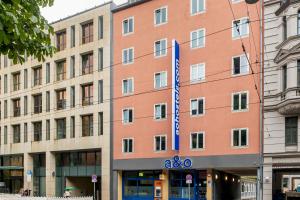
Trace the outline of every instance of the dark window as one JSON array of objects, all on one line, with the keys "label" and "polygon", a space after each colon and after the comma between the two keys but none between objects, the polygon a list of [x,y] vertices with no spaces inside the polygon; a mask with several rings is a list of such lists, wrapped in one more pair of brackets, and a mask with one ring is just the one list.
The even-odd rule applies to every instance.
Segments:
[{"label": "dark window", "polygon": [[155,136],[155,150],[158,151],[165,151],[166,149],[166,137],[164,136]]},{"label": "dark window", "polygon": [[71,116],[70,125],[70,138],[75,138],[75,129],[76,131],[75,122],[75,116]]},{"label": "dark window", "polygon": [[89,136],[93,136],[93,115],[84,115],[86,116],[82,116],[82,136],[84,137]]},{"label": "dark window", "polygon": [[191,115],[195,116],[196,115],[200,115],[204,114],[204,99],[192,99],[191,102]]},{"label": "dark window", "polygon": [[84,106],[88,105],[92,105],[93,103],[93,84],[88,84],[90,85],[86,85],[82,86],[82,105]]},{"label": "dark window", "polygon": [[57,110],[67,109],[66,108],[66,91],[65,89],[63,90],[59,90],[56,92],[57,102]]},{"label": "dark window", "polygon": [[13,102],[13,116],[15,117],[19,117],[21,114],[20,99],[14,99]]},{"label": "dark window", "polygon": [[50,83],[50,63],[46,63],[46,83]]},{"label": "dark window", "polygon": [[129,153],[133,152],[133,139],[123,139],[123,153]]},{"label": "dark window", "polygon": [[298,117],[286,117],[285,120],[285,140],[286,146],[290,146],[297,145],[298,137]]},{"label": "dark window", "polygon": [[287,38],[287,23],[286,16],[283,16],[282,22],[283,30],[283,40],[286,40]]},{"label": "dark window", "polygon": [[13,128],[13,143],[20,143],[21,141],[20,129],[20,125],[14,125]]},{"label": "dark window", "polygon": [[56,62],[56,79],[57,81],[61,81],[66,79],[66,61],[64,60],[65,61]]},{"label": "dark window", "polygon": [[104,16],[99,16],[98,21],[98,39],[102,39],[103,37],[103,29],[104,25],[103,22],[104,24],[103,17]]},{"label": "dark window", "polygon": [[82,27],[82,44],[85,44],[93,41],[93,22],[88,22],[90,23],[83,24]]},{"label": "dark window", "polygon": [[46,120],[46,140],[50,140],[50,120]]},{"label": "dark window", "polygon": [[203,133],[192,133],[191,136],[191,149],[203,149],[204,147],[204,140]]},{"label": "dark window", "polygon": [[298,36],[300,33],[300,9],[298,12],[297,18],[297,22]]},{"label": "dark window", "polygon": [[300,87],[300,60],[297,60],[297,87]]},{"label": "dark window", "polygon": [[61,31],[57,33],[56,32],[56,37],[57,41],[56,45],[57,51],[61,51],[65,49],[66,47],[66,31],[64,30],[65,31]]},{"label": "dark window", "polygon": [[65,139],[66,137],[66,119],[64,118],[62,119],[57,119],[56,122],[57,128],[56,126],[57,130],[57,139]]},{"label": "dark window", "polygon": [[82,73],[83,75],[92,73],[93,71],[93,53],[89,53],[89,54],[82,55]]},{"label": "dark window", "polygon": [[20,83],[21,85],[20,80],[20,72],[16,73],[14,73],[13,76],[13,91],[16,91],[20,90]]},{"label": "dark window", "polygon": [[46,112],[50,112],[50,91],[47,91],[46,94]]},{"label": "dark window", "polygon": [[74,78],[75,76],[75,56],[71,56],[70,63],[70,78]]},{"label": "dark window", "polygon": [[75,86],[71,86],[70,93],[70,99],[71,103],[70,101],[70,107],[73,108],[75,107]]},{"label": "dark window", "polygon": [[75,47],[75,26],[73,26],[75,25],[71,26],[71,48],[74,47]]},{"label": "dark window", "polygon": [[34,114],[42,113],[42,94],[37,94],[39,95],[35,95],[33,96],[34,104]]},{"label": "dark window", "polygon": [[4,129],[4,144],[7,144],[8,134],[7,136],[8,132],[7,134],[8,129],[7,131],[7,126],[5,126]]},{"label": "dark window", "polygon": [[42,141],[42,122],[35,122],[33,123],[34,135],[34,141]]},{"label": "dark window", "polygon": [[41,85],[42,83],[42,67],[36,67],[38,68],[34,68],[33,70],[34,80],[33,78],[34,83],[33,81],[34,86]]},{"label": "dark window", "polygon": [[24,89],[27,89],[28,87],[28,70],[26,69],[24,69]]},{"label": "dark window", "polygon": [[101,103],[103,103],[103,80],[99,80],[98,83],[98,101],[99,105]]},{"label": "dark window", "polygon": [[283,66],[282,69],[282,79],[283,83],[282,81],[283,85],[283,90],[284,92],[287,88],[287,66]]},{"label": "dark window", "polygon": [[99,135],[103,135],[103,112],[99,112],[98,117],[98,123]]},{"label": "dark window", "polygon": [[103,48],[99,48],[98,51],[98,71],[102,71],[103,69],[103,62],[104,58],[103,57]]},{"label": "dark window", "polygon": [[28,142],[28,127],[27,123],[24,123],[24,143]]}]

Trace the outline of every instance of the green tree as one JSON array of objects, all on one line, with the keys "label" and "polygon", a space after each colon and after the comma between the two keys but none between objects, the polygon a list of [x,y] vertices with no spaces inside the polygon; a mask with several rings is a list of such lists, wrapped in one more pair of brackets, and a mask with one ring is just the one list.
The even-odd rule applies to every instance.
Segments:
[{"label": "green tree", "polygon": [[40,11],[40,7],[52,6],[54,0],[0,0],[0,54],[4,55],[8,55],[9,58],[13,60],[14,63],[23,63],[25,60],[25,54],[28,56],[32,56],[40,61],[45,59],[45,57],[53,55],[55,48],[51,44],[51,40],[50,38],[54,31],[52,27],[48,23],[46,19],[41,15]]}]

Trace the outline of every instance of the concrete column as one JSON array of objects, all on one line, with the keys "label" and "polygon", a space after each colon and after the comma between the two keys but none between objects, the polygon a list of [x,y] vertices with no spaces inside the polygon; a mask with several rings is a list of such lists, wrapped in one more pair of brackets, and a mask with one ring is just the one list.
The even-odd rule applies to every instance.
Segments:
[{"label": "concrete column", "polygon": [[[110,172],[111,174],[110,167],[110,153],[109,142],[105,142],[103,143],[103,147],[101,150],[102,157],[101,170],[101,193],[102,199],[110,199],[111,192],[110,191]],[[109,141],[108,139],[108,135],[102,135],[105,137],[104,141]],[[94,134],[98,134],[96,131]]]},{"label": "concrete column", "polygon": [[214,176],[213,171],[212,169],[208,169],[207,172],[207,192],[206,194],[207,200],[213,200],[213,178]]},{"label": "concrete column", "polygon": [[47,198],[48,196],[52,197],[55,196],[55,165],[56,167],[55,158],[55,154],[48,151],[46,153],[46,194]]},{"label": "concrete column", "polygon": [[122,188],[122,173],[120,170],[118,173],[118,187],[117,185],[118,189],[118,200],[122,200],[122,191],[123,193]]},{"label": "concrete column", "polygon": [[31,178],[27,176],[27,172],[30,171],[33,173],[33,158],[30,154],[26,153],[24,153],[24,181],[23,186],[24,190],[27,189],[31,190],[31,195],[32,197],[33,189],[33,177],[31,174]]},{"label": "concrete column", "polygon": [[264,158],[263,178],[263,200],[272,200],[272,181],[273,179],[272,174],[273,176],[272,169],[272,158]]}]

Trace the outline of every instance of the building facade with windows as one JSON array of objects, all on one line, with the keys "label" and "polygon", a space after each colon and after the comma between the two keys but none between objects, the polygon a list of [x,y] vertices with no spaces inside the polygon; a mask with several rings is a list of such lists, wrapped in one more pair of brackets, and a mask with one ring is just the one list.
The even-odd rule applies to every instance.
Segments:
[{"label": "building facade with windows", "polygon": [[[181,200],[191,199],[198,200],[241,199],[242,177],[250,175],[256,177],[259,165],[260,117],[260,40],[260,5],[248,5],[243,1],[219,1],[195,0],[138,0],[129,2],[113,9],[113,27],[114,31],[113,44],[114,63],[113,72],[113,100],[113,156],[114,200],[160,199]],[[190,190],[186,178],[191,179]]]},{"label": "building facade with windows", "polygon": [[299,143],[299,135],[300,95],[299,91],[300,85],[300,56],[299,52],[300,32],[300,1],[279,1],[265,0],[264,15],[265,26],[264,31],[264,46],[265,50],[264,57],[264,77],[265,81],[264,86],[264,181],[264,199],[268,200],[285,198],[288,194],[287,191],[294,191],[298,185],[297,182],[300,174]]},{"label": "building facade with windows", "polygon": [[7,57],[2,55],[0,61],[0,78],[1,82],[0,107],[0,181],[6,192],[18,193],[21,188],[30,189],[33,196],[62,196],[66,187],[76,187],[72,194],[93,196],[93,185],[90,178],[94,174],[98,176],[98,181],[96,185],[97,196],[101,199],[105,200],[110,198],[110,133],[111,129],[110,125],[111,96],[110,98],[111,56],[110,44],[111,40],[111,3],[107,3],[52,23],[55,31],[52,41],[57,50],[52,58],[46,58],[45,62],[40,62],[33,58],[27,58],[23,65],[18,64],[14,65]]}]

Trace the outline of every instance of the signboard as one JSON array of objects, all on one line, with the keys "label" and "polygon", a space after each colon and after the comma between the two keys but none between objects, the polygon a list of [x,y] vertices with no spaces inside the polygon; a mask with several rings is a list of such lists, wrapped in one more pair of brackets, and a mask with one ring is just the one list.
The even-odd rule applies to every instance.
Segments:
[{"label": "signboard", "polygon": [[189,158],[182,159],[178,156],[175,156],[171,159],[165,160],[164,167],[168,169],[180,169],[184,168],[182,169],[191,168],[192,166],[192,160]]},{"label": "signboard", "polygon": [[186,177],[186,184],[192,184],[192,175],[191,174],[187,174]]},{"label": "signboard", "polygon": [[176,40],[173,40],[172,43],[172,150],[174,150],[178,151],[179,149],[179,84],[180,84],[179,80],[180,58],[180,52],[179,45]]},{"label": "signboard", "polygon": [[92,175],[92,183],[96,183],[97,181],[97,175]]}]

